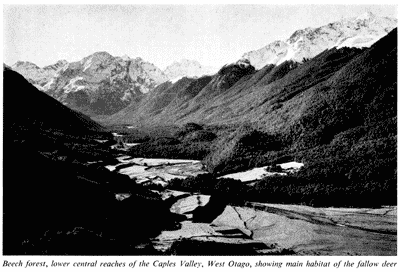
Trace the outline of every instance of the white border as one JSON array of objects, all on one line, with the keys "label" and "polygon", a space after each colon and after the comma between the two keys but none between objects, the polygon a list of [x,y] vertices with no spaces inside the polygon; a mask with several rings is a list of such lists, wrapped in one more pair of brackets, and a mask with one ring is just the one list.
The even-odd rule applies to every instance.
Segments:
[{"label": "white border", "polygon": [[[387,268],[382,271],[389,270],[394,271],[399,269],[399,243],[397,243],[397,249],[398,255],[393,257],[373,257],[339,256],[341,257],[331,256],[322,257],[316,256],[296,256],[292,257],[284,256],[247,256],[217,257],[197,256],[193,257],[173,256],[132,256],[128,257],[114,256],[87,256],[89,257],[78,256],[0,256],[0,266],[2,271],[28,271],[23,268],[13,268],[7,269],[2,268],[4,260],[15,262],[21,260],[25,262],[28,260],[40,262],[45,260],[48,264],[52,260],[66,262],[87,261],[92,261],[115,262],[115,261],[128,263],[136,261],[139,262],[143,260],[150,263],[149,268],[138,268],[136,264],[135,270],[144,270],[142,271],[158,269],[151,264],[156,260],[165,262],[170,261],[177,263],[177,267],[171,268],[163,268],[163,271],[177,271],[197,270],[196,268],[188,269],[179,267],[180,260],[194,260],[203,262],[207,271],[220,271],[222,268],[209,268],[206,264],[208,260],[215,260],[228,262],[232,260],[240,262],[255,262],[259,260],[265,262],[273,260],[279,262],[292,261],[302,261],[302,262],[318,260],[319,261],[335,263],[341,261],[340,271],[352,271],[356,268],[343,268],[343,262],[347,260],[354,262],[356,267],[358,261],[383,262],[386,260],[390,262],[397,262],[396,268]],[[167,4],[163,2],[151,0],[143,1],[114,1],[110,2],[102,1],[91,1],[83,0],[81,1],[39,1],[34,3],[37,4],[147,4]],[[359,4],[365,5],[370,4],[375,4],[379,5],[386,4],[398,4],[397,2],[384,0],[378,1],[348,1],[305,1],[300,4]],[[243,1],[227,1],[216,0],[212,1],[203,1],[189,4],[243,4]],[[45,269],[41,268],[31,268],[29,271],[66,271],[71,268],[49,268]],[[16,0],[12,1],[2,1],[2,15],[3,13],[3,4],[34,4],[33,2]],[[294,269],[287,269],[283,268],[252,268],[258,271],[267,271],[271,270],[288,271],[293,271]],[[290,4],[299,4],[293,1],[281,0],[269,4],[277,5]],[[245,4],[266,4],[266,1],[246,1]],[[104,270],[104,268],[97,267],[95,268],[75,268],[81,270],[83,269],[93,271]],[[168,1],[168,4],[188,4],[186,1]],[[1,171],[2,169],[3,159],[2,144],[0,148]],[[226,263],[225,268],[232,269],[236,271],[250,270],[249,269],[233,268],[229,268]],[[120,270],[128,270],[132,271],[132,268],[127,267],[123,268],[113,268]],[[3,92],[1,90],[0,101],[3,106]],[[0,88],[3,89],[3,79],[1,76],[0,83]],[[309,268],[302,267],[300,271],[310,271]],[[332,266],[324,270],[338,270]],[[320,271],[322,268],[313,268],[311,271]],[[3,33],[3,20],[1,20],[1,30]],[[379,270],[370,268],[368,271],[377,271]],[[357,271],[362,271],[367,270],[358,268]],[[3,113],[3,109],[1,105],[1,113]],[[0,122],[3,126],[3,118]],[[3,131],[1,131],[1,140]],[[2,60],[4,52],[1,56]],[[3,34],[1,38],[3,41]]]}]

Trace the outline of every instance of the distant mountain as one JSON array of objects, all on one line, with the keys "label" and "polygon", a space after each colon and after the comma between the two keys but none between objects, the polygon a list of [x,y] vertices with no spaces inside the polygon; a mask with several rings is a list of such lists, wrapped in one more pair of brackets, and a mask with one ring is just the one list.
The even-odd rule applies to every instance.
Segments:
[{"label": "distant mountain", "polygon": [[217,73],[216,69],[210,66],[202,66],[198,61],[192,60],[183,59],[179,62],[175,62],[168,66],[164,71],[164,73],[170,80],[175,81],[181,78],[186,77],[196,78],[205,75],[209,75],[214,74],[216,71]]},{"label": "distant mountain", "polygon": [[345,19],[316,28],[307,28],[295,31],[287,40],[283,41],[278,40],[271,43],[262,48],[244,54],[242,58],[249,60],[256,69],[260,69],[268,64],[278,65],[287,60],[293,60],[299,62],[314,57],[326,49],[346,47],[358,47],[356,48],[368,47],[384,36],[397,26],[397,19],[393,18],[376,16],[370,12],[368,12],[358,17]]},{"label": "distant mountain", "polygon": [[39,89],[47,93],[69,107],[82,111],[91,115],[106,114],[111,114],[120,110],[131,103],[134,99],[140,99],[142,95],[148,92],[160,84],[168,80],[162,71],[154,65],[145,61],[140,58],[132,59],[126,56],[122,57],[115,57],[106,52],[97,52],[77,62],[69,63],[65,61],[60,61],[55,64],[41,68],[34,64],[29,62],[18,62],[12,66],[12,69],[20,73]]}]

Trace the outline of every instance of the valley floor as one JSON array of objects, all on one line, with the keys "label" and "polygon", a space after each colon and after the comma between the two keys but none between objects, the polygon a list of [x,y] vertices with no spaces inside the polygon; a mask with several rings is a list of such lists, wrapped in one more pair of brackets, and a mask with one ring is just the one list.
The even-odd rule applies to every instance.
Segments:
[{"label": "valley floor", "polygon": [[[305,206],[258,203],[248,203],[242,207],[227,205],[222,213],[209,223],[195,222],[191,218],[190,213],[202,206],[206,205],[211,197],[203,195],[187,195],[172,206],[171,211],[181,214],[188,215],[188,220],[182,222],[182,227],[178,230],[162,232],[154,242],[159,249],[167,250],[172,244],[186,239],[199,242],[214,242],[230,244],[251,246],[255,254],[267,254],[324,255],[362,255],[366,256],[397,255],[397,207],[387,207],[379,209],[322,208],[316,208]],[[165,194],[177,196],[184,193],[176,191],[170,191]]]},{"label": "valley floor", "polygon": [[[393,206],[376,209],[356,208],[319,208],[297,205],[289,205],[249,202],[239,206],[221,204],[214,196],[204,195],[171,190],[161,191],[163,199],[171,202],[171,212],[187,217],[176,230],[164,231],[152,241],[154,247],[167,254],[186,255],[253,255],[257,254],[290,255],[396,255],[397,251],[397,207]],[[109,170],[128,175],[140,183],[151,183],[163,185],[172,178],[183,178],[204,172],[200,161],[190,160],[178,160],[133,158],[129,156],[121,156],[117,158],[120,164],[106,166]],[[224,250],[222,246],[236,246],[237,250],[233,252],[219,252],[212,249]],[[246,173],[242,172],[237,175],[241,177]],[[281,164],[284,169],[286,164]],[[213,214],[209,215],[211,209]]]}]

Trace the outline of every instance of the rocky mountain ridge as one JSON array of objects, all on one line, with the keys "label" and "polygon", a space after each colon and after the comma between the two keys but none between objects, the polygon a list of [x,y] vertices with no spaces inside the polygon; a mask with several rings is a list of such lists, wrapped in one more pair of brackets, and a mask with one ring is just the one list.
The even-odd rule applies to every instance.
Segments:
[{"label": "rocky mountain ridge", "polygon": [[147,62],[140,58],[130,58],[129,56],[115,57],[106,52],[97,52],[78,61],[69,63],[63,59],[54,64],[40,68],[35,63],[19,61],[13,65],[12,69],[23,75],[28,81],[40,90],[45,92],[71,108],[79,110],[90,115],[108,115],[119,111],[135,100],[140,100],[147,93],[159,85],[169,80],[173,82],[183,77],[197,77],[214,72],[212,68],[202,66],[199,62],[192,60],[183,60],[179,62],[175,62],[163,71],[151,63]]},{"label": "rocky mountain ridge", "polygon": [[346,47],[357,47],[355,48],[369,47],[378,40],[389,33],[393,29],[397,26],[397,19],[386,17],[380,17],[370,12],[368,12],[355,18],[349,18],[327,24],[323,26],[315,28],[306,28],[295,31],[287,40],[283,41],[278,40],[271,43],[260,49],[245,53],[242,58],[249,60],[256,69],[260,69],[268,64],[278,65],[287,60],[293,60],[299,62],[309,59],[328,49]]},{"label": "rocky mountain ridge", "polygon": [[69,107],[79,110],[92,115],[103,114],[110,114],[114,113],[128,105],[133,99],[137,99],[168,79],[161,70],[154,65],[139,58],[132,59],[128,57],[115,57],[106,52],[97,52],[79,61],[69,63],[65,61],[60,61],[55,64],[41,68],[34,64],[29,62],[18,62],[11,68],[20,73],[39,89],[47,93]]}]

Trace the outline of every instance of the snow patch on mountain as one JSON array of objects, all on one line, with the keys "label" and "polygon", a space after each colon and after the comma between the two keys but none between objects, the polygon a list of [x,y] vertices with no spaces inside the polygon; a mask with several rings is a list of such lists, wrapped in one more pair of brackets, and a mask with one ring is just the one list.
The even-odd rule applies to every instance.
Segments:
[{"label": "snow patch on mountain", "polygon": [[173,79],[171,79],[168,81],[174,84],[175,83],[184,77],[185,76],[179,76]]},{"label": "snow patch on mountain", "polygon": [[71,79],[67,85],[63,87],[64,93],[75,92],[81,90],[85,88],[85,86],[79,85],[76,82],[85,78],[81,77],[76,77],[72,79]]},{"label": "snow patch on mountain", "polygon": [[[345,47],[354,47],[358,48],[369,47],[376,42],[377,38],[377,36],[367,35],[363,37],[354,36],[356,37],[350,37],[350,38],[338,41],[338,42],[334,47],[340,48]],[[379,36],[378,39],[382,38],[384,35],[383,36]]]}]

